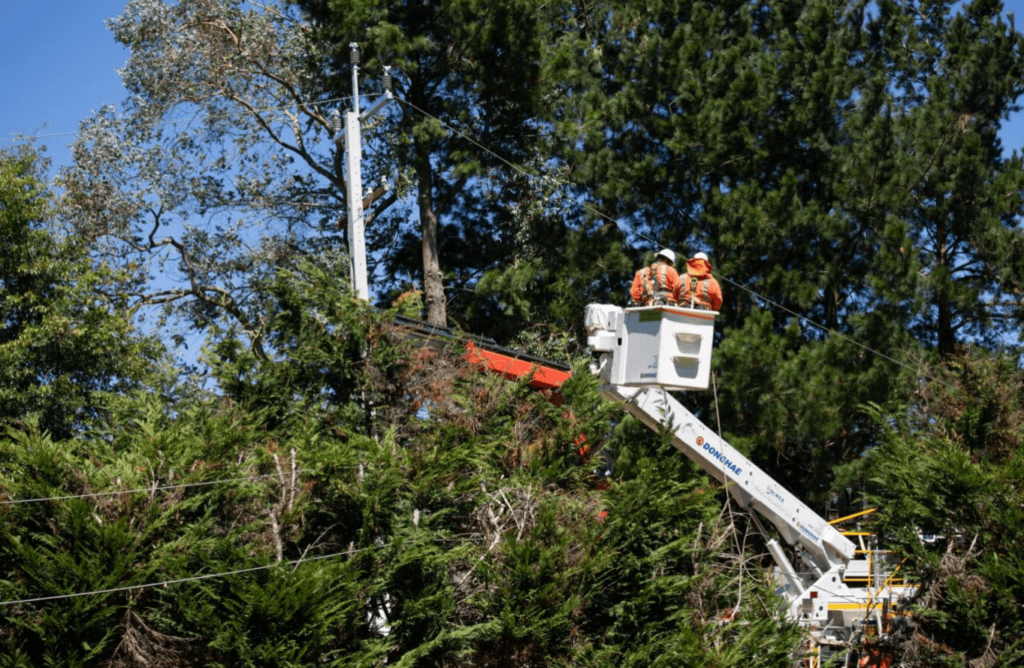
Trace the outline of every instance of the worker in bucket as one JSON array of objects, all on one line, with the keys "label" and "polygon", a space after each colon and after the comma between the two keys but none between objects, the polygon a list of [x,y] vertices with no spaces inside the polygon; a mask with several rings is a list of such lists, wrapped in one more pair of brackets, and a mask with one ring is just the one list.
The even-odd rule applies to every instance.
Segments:
[{"label": "worker in bucket", "polygon": [[630,296],[635,304],[644,306],[659,305],[675,305],[679,302],[682,286],[679,275],[675,268],[675,253],[668,249],[663,249],[658,252],[652,265],[640,269],[636,274],[630,292]]},{"label": "worker in bucket", "polygon": [[687,261],[687,271],[682,280],[682,294],[678,304],[685,307],[718,311],[722,305],[723,297],[720,285],[711,273],[712,267],[705,253],[699,252]]}]

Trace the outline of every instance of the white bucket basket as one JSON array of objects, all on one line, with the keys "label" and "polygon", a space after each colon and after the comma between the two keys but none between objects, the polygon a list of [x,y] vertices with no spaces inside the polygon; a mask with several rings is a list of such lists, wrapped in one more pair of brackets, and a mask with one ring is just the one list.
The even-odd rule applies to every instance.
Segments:
[{"label": "white bucket basket", "polygon": [[596,352],[603,353],[600,364],[595,370],[607,383],[629,387],[662,387],[666,389],[705,390],[709,384],[716,311],[671,307],[643,307],[622,309],[613,305],[588,305],[585,322],[588,332],[588,345]]}]

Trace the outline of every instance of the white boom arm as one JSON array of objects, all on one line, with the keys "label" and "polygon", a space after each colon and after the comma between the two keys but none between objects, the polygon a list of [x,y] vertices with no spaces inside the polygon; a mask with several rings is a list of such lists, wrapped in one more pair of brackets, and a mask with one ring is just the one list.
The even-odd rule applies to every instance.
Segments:
[{"label": "white boom arm", "polygon": [[830,601],[852,601],[861,598],[843,583],[843,573],[856,551],[853,543],[684,408],[668,391],[708,389],[715,312],[673,307],[647,307],[625,310],[609,305],[590,305],[587,310],[588,345],[602,357],[592,370],[605,381],[600,393],[608,399],[624,404],[624,409],[655,431],[670,430],[673,445],[711,476],[721,482],[742,507],[756,512],[769,521],[797,555],[799,570],[788,560],[783,549],[773,538],[767,546],[781,573],[792,619],[817,627],[827,622]]}]

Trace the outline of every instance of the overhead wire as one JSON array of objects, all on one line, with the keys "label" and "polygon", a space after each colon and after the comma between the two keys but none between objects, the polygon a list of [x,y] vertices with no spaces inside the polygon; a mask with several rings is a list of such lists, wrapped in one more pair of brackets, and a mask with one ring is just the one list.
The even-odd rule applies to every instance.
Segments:
[{"label": "overhead wire", "polygon": [[[716,271],[713,275],[745,291],[754,297],[791,315],[806,324],[850,342],[868,352],[928,379],[952,387],[950,383],[923,373],[917,368],[862,343],[848,335],[814,321],[768,298]],[[516,165],[458,129],[410,102],[397,97],[397,101],[408,106],[417,112],[440,123],[445,128],[463,138],[521,174],[531,178],[541,178]],[[623,232],[637,236],[657,246],[657,241],[635,229],[625,229],[620,221],[608,215],[586,202],[581,202],[582,207],[600,217],[613,223]],[[572,185],[563,180],[555,179],[561,185]]]},{"label": "overhead wire", "polygon": [[[75,592],[22,599],[0,601],[0,607],[25,604],[49,602],[84,597],[164,587],[191,582],[227,577],[272,569],[283,566],[292,566],[296,568],[303,563],[324,560],[353,555],[394,546],[395,541],[377,543],[369,547],[347,549],[343,551],[323,555],[305,556],[296,559],[221,572],[201,574],[153,582],[80,592]],[[473,542],[473,539],[459,538],[435,538],[435,542]]]},{"label": "overhead wire", "polygon": [[730,284],[747,292],[756,298],[791,315],[801,321],[843,339],[868,352],[922,376],[928,380],[940,383],[955,389],[952,384],[944,380],[922,373],[919,369],[868,346],[843,333],[816,322],[775,301],[769,299],[721,274],[716,275]]},{"label": "overhead wire", "polygon": [[[349,102],[354,96],[348,95],[321,100],[296,100],[289,104],[253,108],[249,113],[263,113],[290,109],[299,105],[319,105]],[[18,134],[12,137],[0,137],[0,142],[9,142],[13,143],[60,137],[75,137],[82,134],[81,130],[72,132],[39,134]],[[149,129],[169,125],[187,124],[192,122],[196,119],[167,119],[141,125]],[[222,120],[234,118],[238,114],[226,112],[222,114],[210,114],[203,116],[201,120]]]},{"label": "overhead wire", "polygon": [[56,601],[88,596],[108,594],[169,586],[184,583],[226,577],[271,569],[282,565],[287,566],[297,566],[304,562],[324,560],[342,556],[346,556],[374,549],[390,546],[391,542],[369,547],[350,550],[324,555],[318,555],[292,560],[216,573],[203,574],[161,581],[82,592],[77,592],[24,599],[0,601],[0,606],[5,606]]},{"label": "overhead wire", "polygon": [[52,502],[81,499],[105,497],[141,493],[151,493],[165,490],[207,486],[242,481],[253,481],[269,477],[276,477],[276,474],[266,474],[245,478],[238,478],[177,484],[155,487],[139,488],[124,490],[85,493],[46,497],[37,497],[22,499],[0,499],[0,506],[47,502]]},{"label": "overhead wire", "polygon": [[[400,103],[408,106],[418,113],[436,121],[449,131],[458,135],[519,173],[533,179],[542,178],[538,175],[532,173],[513,163],[465,133],[439,118],[422,109],[413,103],[396,96],[394,99]],[[636,230],[627,230],[623,228],[619,221],[586,202],[582,202],[581,206],[592,213],[611,222],[624,232],[635,235],[654,244],[658,244],[656,240]],[[564,180],[555,178],[555,181],[561,185],[573,185]]]},{"label": "overhead wire", "polygon": [[[216,573],[202,574],[154,582],[88,591],[12,600],[0,601],[0,607],[15,605],[48,602],[96,595],[100,595],[169,586],[184,583],[219,578],[271,569],[281,565],[298,567],[301,563],[352,555],[366,551],[392,546],[393,542],[379,544],[365,548],[353,549],[325,555],[304,556],[298,559]],[[25,499],[1,500],[0,505],[6,505],[89,498],[136,493],[151,493],[155,491],[214,485],[224,483],[248,481],[270,478],[277,478],[279,474],[260,474],[262,475],[208,481],[104,492]],[[348,469],[362,468],[363,464],[338,467]],[[300,469],[295,473],[315,473],[310,469]]]},{"label": "overhead wire", "polygon": [[[117,490],[46,497],[38,497],[23,499],[0,499],[0,506],[34,503],[49,502],[123,495],[141,493],[154,493],[158,491],[208,486],[239,482],[252,482],[268,478],[279,478],[277,473],[207,481],[202,481],[190,483],[183,483],[124,490]],[[295,471],[296,474],[316,473],[315,469],[300,469]],[[337,468],[359,468],[354,466],[343,466]]]}]

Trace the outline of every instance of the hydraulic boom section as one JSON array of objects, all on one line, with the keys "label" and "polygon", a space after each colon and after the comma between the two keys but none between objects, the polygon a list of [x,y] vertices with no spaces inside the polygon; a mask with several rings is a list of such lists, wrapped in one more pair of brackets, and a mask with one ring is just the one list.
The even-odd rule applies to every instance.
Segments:
[{"label": "hydraulic boom section", "polygon": [[656,431],[666,429],[671,432],[673,445],[712,477],[725,484],[727,490],[741,507],[757,512],[774,526],[783,540],[797,553],[796,569],[776,540],[770,539],[768,548],[779,569],[792,618],[805,623],[819,624],[827,620],[831,599],[850,600],[851,593],[843,583],[843,575],[855,552],[854,544],[802,502],[783,488],[764,472],[705,425],[662,388],[627,388],[619,386],[603,386],[602,396],[622,403],[625,410]]},{"label": "hydraulic boom section", "polygon": [[[591,369],[604,382],[600,391],[605,398],[624,404],[624,409],[655,431],[669,430],[673,445],[715,479],[720,481],[743,508],[752,510],[771,523],[796,556],[795,567],[777,541],[770,539],[767,547],[777,565],[792,620],[817,629],[829,626],[830,603],[849,604],[865,601],[865,591],[851,589],[843,582],[844,574],[855,553],[855,545],[830,524],[717,435],[668,393],[672,390],[704,390],[708,389],[716,312],[676,307],[646,307],[622,309],[614,306],[595,304],[588,306],[585,319],[589,347],[600,356]],[[844,626],[842,618],[830,620],[837,626]]]}]

